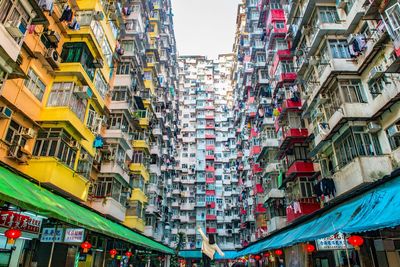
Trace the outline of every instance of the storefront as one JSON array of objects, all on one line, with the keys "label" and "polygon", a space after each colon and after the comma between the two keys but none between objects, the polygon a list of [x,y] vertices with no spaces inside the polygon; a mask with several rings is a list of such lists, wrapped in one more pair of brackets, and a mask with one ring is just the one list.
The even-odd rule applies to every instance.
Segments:
[{"label": "storefront", "polygon": [[[395,171],[391,176],[387,176],[377,182],[366,185],[358,191],[331,203],[322,209],[291,224],[284,228],[238,252],[235,258],[240,258],[247,255],[262,255],[263,261],[269,263],[265,266],[334,267],[400,267],[400,213],[398,209],[400,205],[400,198],[398,194],[400,190],[400,171]],[[269,259],[264,256],[266,253],[270,254]],[[276,259],[284,260],[278,264]]]},{"label": "storefront", "polygon": [[[0,166],[0,198],[1,202],[0,211],[0,266],[12,266],[33,267],[37,266],[72,267],[114,266],[127,267],[131,264],[138,267],[144,267],[149,260],[156,262],[159,267],[158,256],[165,262],[174,251],[170,248],[132,230],[120,224],[116,223],[89,209],[53,193]],[[152,259],[147,256],[151,255]]]}]

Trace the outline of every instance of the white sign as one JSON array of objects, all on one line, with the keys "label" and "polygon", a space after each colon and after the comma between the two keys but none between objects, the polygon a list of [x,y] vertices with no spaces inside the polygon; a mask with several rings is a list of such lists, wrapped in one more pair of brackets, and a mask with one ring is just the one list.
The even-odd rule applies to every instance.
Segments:
[{"label": "white sign", "polygon": [[349,244],[348,244],[344,234],[340,233],[337,233],[337,234],[324,238],[316,240],[317,248],[319,250],[340,250],[353,247]]},{"label": "white sign", "polygon": [[65,232],[64,242],[73,243],[80,243],[84,241],[84,229],[76,228],[67,228]]},{"label": "white sign", "polygon": [[63,229],[61,228],[56,229],[54,228],[43,228],[40,241],[43,242],[62,242],[63,233]]}]

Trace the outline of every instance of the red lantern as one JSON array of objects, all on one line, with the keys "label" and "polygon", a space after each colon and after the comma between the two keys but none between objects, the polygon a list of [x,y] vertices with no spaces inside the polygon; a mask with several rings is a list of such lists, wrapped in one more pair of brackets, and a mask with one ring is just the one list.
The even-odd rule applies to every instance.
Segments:
[{"label": "red lantern", "polygon": [[311,244],[307,244],[306,247],[307,252],[310,253],[314,252],[315,250],[315,246]]},{"label": "red lantern", "polygon": [[265,258],[269,258],[271,254],[269,253],[271,252],[265,252],[264,255]]},{"label": "red lantern", "polygon": [[11,228],[6,231],[5,231],[4,235],[8,238],[7,243],[8,244],[14,244],[16,239],[19,239],[17,238],[21,237],[22,233],[20,230]]},{"label": "red lantern", "polygon": [[88,241],[83,242],[81,245],[80,245],[83,250],[83,253],[87,253],[92,246]]},{"label": "red lantern", "polygon": [[350,236],[347,240],[349,244],[353,246],[357,251],[362,244],[363,246],[364,240],[361,236],[353,235],[355,236]]},{"label": "red lantern", "polygon": [[275,253],[277,256],[281,256],[283,253],[283,251],[281,249],[277,249],[276,251],[275,249]]},{"label": "red lantern", "polygon": [[125,254],[126,257],[130,258],[133,254],[131,251],[127,251]]},{"label": "red lantern", "polygon": [[115,249],[111,249],[109,252],[109,253],[112,259],[113,258],[114,258],[117,253],[117,250]]},{"label": "red lantern", "polygon": [[259,261],[261,258],[261,256],[259,255],[254,255],[253,258],[257,261]]}]

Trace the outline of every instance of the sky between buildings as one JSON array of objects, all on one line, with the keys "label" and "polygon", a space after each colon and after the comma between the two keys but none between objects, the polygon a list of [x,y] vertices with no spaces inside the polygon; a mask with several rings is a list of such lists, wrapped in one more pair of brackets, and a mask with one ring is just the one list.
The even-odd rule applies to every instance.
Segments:
[{"label": "sky between buildings", "polygon": [[237,8],[240,0],[172,0],[172,4],[174,17],[175,32],[177,43],[177,47],[179,55],[204,55],[211,59],[217,58],[218,54],[231,53],[234,41],[234,36],[236,29],[236,22]]}]

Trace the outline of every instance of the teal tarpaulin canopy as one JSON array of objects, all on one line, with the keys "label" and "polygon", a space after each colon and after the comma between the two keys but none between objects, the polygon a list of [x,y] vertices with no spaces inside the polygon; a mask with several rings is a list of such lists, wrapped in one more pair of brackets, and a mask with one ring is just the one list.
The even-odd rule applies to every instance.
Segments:
[{"label": "teal tarpaulin canopy", "polygon": [[334,207],[321,214],[318,215],[303,223],[283,231],[266,239],[251,245],[237,253],[236,257],[239,257],[250,254],[256,254],[267,250],[291,246],[295,244],[310,241],[329,236],[338,232],[345,233],[356,233],[386,228],[394,227],[400,225],[400,212],[397,211],[400,206],[400,178],[399,176],[341,204]]}]

